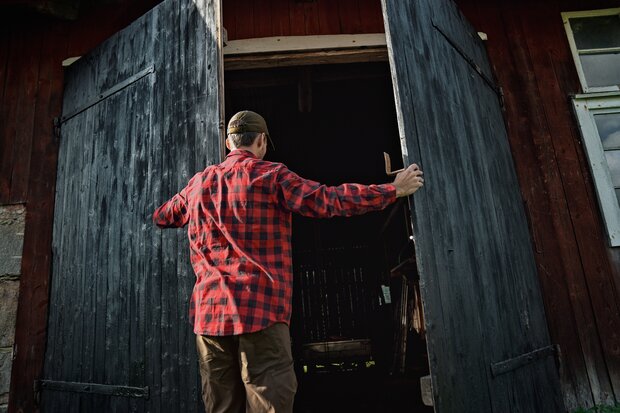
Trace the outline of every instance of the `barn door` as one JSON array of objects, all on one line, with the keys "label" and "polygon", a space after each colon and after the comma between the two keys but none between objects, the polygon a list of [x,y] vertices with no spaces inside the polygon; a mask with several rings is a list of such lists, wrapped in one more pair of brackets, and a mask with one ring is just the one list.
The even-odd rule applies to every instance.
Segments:
[{"label": "barn door", "polygon": [[217,0],[167,0],[69,67],[67,72],[62,117],[58,119],[60,148],[53,237],[53,268],[48,336],[43,380],[37,383],[43,410],[50,412],[201,412],[194,338],[188,319],[188,300],[195,279],[189,263],[186,231],[160,231],[151,223],[151,214],[158,205],[180,189],[195,172],[219,161],[221,156],[220,53],[220,12]]},{"label": "barn door", "polygon": [[421,279],[435,410],[440,413],[457,412],[563,412],[553,348],[550,342],[528,230],[500,107],[501,95],[494,82],[482,42],[451,0],[421,0],[393,1],[383,0],[383,8],[402,147],[406,163],[421,163],[427,183],[412,199],[417,264]]}]

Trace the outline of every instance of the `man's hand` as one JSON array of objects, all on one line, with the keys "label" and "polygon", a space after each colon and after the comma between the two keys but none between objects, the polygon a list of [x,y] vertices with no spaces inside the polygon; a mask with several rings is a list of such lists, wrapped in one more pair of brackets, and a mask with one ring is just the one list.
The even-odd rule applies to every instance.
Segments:
[{"label": "man's hand", "polygon": [[403,171],[397,174],[393,184],[396,188],[396,196],[401,197],[410,195],[417,191],[419,188],[423,186],[424,180],[422,177],[423,173],[417,164],[412,164],[407,168]]}]

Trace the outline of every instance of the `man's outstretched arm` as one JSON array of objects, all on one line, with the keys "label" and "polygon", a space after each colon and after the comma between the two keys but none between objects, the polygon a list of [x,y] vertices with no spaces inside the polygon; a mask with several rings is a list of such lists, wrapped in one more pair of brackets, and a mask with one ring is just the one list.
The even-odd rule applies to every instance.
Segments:
[{"label": "man's outstretched arm", "polygon": [[397,197],[410,195],[423,185],[422,171],[415,164],[398,174],[393,184],[370,185],[346,184],[331,187],[303,178],[286,168],[279,171],[276,179],[279,201],[285,209],[307,216],[319,218],[359,215],[371,211],[383,209],[394,201]]}]

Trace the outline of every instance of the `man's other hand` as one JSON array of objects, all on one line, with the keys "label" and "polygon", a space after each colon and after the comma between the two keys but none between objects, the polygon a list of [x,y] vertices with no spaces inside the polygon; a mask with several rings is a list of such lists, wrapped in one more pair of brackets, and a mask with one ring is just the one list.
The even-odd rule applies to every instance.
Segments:
[{"label": "man's other hand", "polygon": [[412,164],[403,171],[397,174],[393,184],[396,188],[396,196],[401,197],[411,195],[424,185],[423,173],[417,164]]}]

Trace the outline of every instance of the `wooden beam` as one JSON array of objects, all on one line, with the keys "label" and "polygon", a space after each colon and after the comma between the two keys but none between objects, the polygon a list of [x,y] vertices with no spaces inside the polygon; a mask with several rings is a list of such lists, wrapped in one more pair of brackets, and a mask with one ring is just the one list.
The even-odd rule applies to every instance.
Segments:
[{"label": "wooden beam", "polygon": [[373,34],[335,35],[289,36],[270,37],[235,40],[229,40],[223,50],[225,56],[232,55],[302,51],[309,51],[343,49],[373,47],[386,47],[386,39],[384,33],[371,33]]},{"label": "wooden beam", "polygon": [[371,62],[388,61],[387,47],[371,47],[360,49],[350,49],[319,51],[291,52],[262,54],[224,55],[224,69],[228,71],[235,70],[296,66],[348,63]]}]

